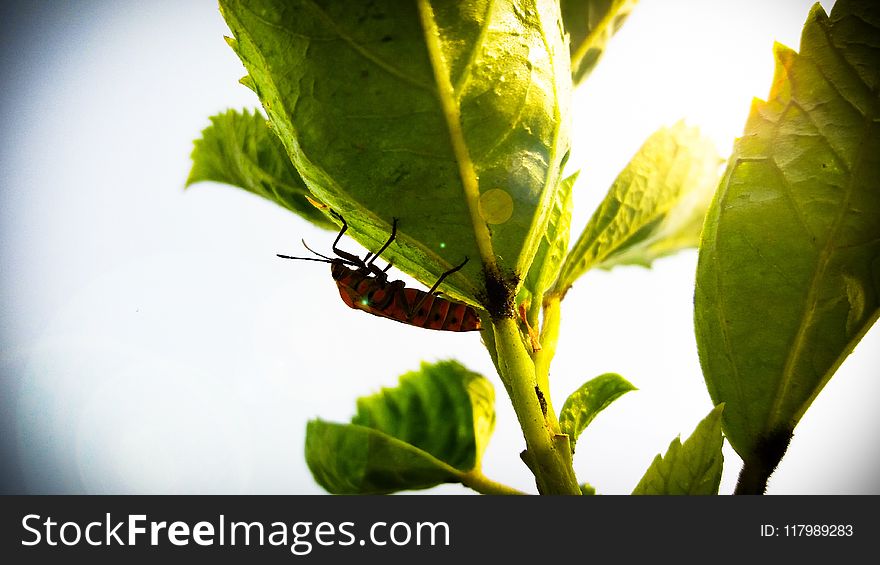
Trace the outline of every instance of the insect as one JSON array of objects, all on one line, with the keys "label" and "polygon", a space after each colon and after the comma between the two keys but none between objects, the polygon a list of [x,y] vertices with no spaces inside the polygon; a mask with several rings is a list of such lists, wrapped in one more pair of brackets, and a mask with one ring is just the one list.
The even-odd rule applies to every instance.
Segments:
[{"label": "insect", "polygon": [[435,292],[445,278],[461,269],[468,261],[468,257],[459,265],[443,273],[428,292],[406,286],[401,280],[388,281],[387,270],[393,265],[389,264],[382,270],[375,263],[376,259],[396,238],[397,219],[394,219],[390,237],[375,254],[368,253],[363,259],[355,255],[339,249],[337,245],[348,227],[344,219],[336,213],[332,212],[342,223],[342,227],[331,248],[338,257],[330,258],[314,251],[303,240],[303,245],[318,257],[296,257],[278,254],[280,258],[325,262],[331,264],[331,274],[337,285],[342,300],[349,307],[418,327],[429,329],[461,332],[481,330],[480,318],[474,309],[466,304],[441,297]]}]

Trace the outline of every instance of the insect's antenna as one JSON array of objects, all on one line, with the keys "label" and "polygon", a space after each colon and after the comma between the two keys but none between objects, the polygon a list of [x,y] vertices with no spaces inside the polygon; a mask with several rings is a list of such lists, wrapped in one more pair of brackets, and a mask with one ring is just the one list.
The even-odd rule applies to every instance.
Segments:
[{"label": "insect's antenna", "polygon": [[285,259],[303,260],[308,261],[314,261],[327,263],[331,263],[334,261],[327,259],[316,258],[306,257],[297,257],[280,254],[276,254],[277,257]]},{"label": "insect's antenna", "polygon": [[317,256],[322,258],[328,261],[328,262],[332,262],[332,259],[315,251],[309,247],[304,240],[301,240],[305,248]]},{"label": "insect's antenna", "polygon": [[312,249],[306,244],[304,240],[301,240],[306,249],[314,254],[320,258],[303,257],[299,257],[291,256],[280,254],[276,254],[278,257],[286,259],[313,261],[329,263],[333,263],[333,260],[317,252]]},{"label": "insect's antenna", "polygon": [[289,259],[332,263],[340,262],[345,264],[356,265],[358,264],[344,258],[340,258],[332,259],[311,249],[304,240],[300,240],[306,249],[318,257],[319,258],[305,257],[297,257],[280,254],[276,254],[279,258]]}]

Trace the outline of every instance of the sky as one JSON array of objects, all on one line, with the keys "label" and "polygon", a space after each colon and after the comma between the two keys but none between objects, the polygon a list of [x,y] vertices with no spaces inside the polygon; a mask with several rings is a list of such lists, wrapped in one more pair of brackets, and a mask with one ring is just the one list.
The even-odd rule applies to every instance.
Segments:
[{"label": "sky", "polygon": [[[534,493],[534,481],[518,457],[524,442],[504,391],[476,334],[429,332],[350,310],[340,301],[326,265],[278,260],[275,253],[299,254],[301,237],[317,249],[328,249],[333,237],[267,201],[228,186],[204,182],[184,191],[192,143],[214,113],[260,106],[254,94],[237,82],[245,70],[222,39],[229,31],[212,1],[7,3],[1,16],[0,158],[0,493],[221,493],[310,494],[323,492],[313,481],[303,458],[305,424],[314,417],[343,422],[354,414],[356,398],[390,386],[424,360],[455,359],[488,377],[496,387],[497,428],[484,457],[484,473],[494,479]],[[725,156],[742,129],[752,97],[767,95],[772,74],[774,39],[795,48],[811,2],[642,0],[590,78],[575,94],[573,152],[568,167],[582,170],[575,191],[574,230],[581,229],[621,168],[653,130],[683,118],[709,135]],[[580,383],[605,372],[618,372],[638,387],[602,413],[580,439],[574,468],[603,494],[630,493],[652,460],[675,436],[687,437],[712,406],[699,367],[693,333],[693,282],[697,253],[692,250],[657,262],[651,270],[631,266],[584,276],[563,303],[561,337],[551,375],[551,393],[557,407]],[[845,362],[799,424],[788,453],[767,487],[770,494],[880,494],[880,447],[874,436],[880,420],[872,400],[880,396],[880,334],[875,327]],[[732,493],[741,461],[728,445],[720,493]],[[454,484],[427,492],[453,494],[469,492]],[[344,240],[344,249],[361,251],[352,240]]]}]

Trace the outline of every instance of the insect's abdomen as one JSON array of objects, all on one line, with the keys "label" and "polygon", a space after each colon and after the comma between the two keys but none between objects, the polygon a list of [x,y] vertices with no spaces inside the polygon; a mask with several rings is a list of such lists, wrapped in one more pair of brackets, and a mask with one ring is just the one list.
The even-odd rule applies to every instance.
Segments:
[{"label": "insect's abdomen", "polygon": [[414,306],[424,297],[424,301],[416,312],[412,312],[412,318],[407,322],[413,325],[429,329],[452,331],[473,331],[481,329],[480,320],[474,309],[463,303],[455,302],[433,295],[429,295],[423,291],[411,288],[404,288],[402,291],[409,305]]},{"label": "insect's abdomen", "polygon": [[[480,320],[474,309],[463,303],[455,302],[429,294],[418,289],[407,288],[402,281],[382,281],[361,270],[355,270],[339,265],[334,265],[333,273],[342,299],[349,307],[410,325],[430,329],[462,332],[480,330]],[[412,309],[423,300],[416,313]]]}]

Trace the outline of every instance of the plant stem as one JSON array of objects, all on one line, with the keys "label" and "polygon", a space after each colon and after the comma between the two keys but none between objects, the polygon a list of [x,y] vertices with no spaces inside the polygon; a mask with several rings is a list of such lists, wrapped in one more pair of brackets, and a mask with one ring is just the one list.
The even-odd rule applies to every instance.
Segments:
[{"label": "plant stem", "polygon": [[568,438],[561,434],[555,415],[546,400],[542,402],[539,397],[534,363],[522,339],[515,318],[505,318],[492,319],[498,360],[498,369],[509,395],[524,435],[527,449],[523,457],[535,476],[538,489],[541,494],[581,494],[572,466]]},{"label": "plant stem", "polygon": [[[536,382],[547,398],[548,406],[551,406],[549,395],[549,375],[550,365],[555,354],[559,335],[560,315],[560,301],[557,295],[553,297],[543,303],[543,323],[541,328],[540,341],[543,349],[535,353],[534,358]],[[555,413],[551,408],[550,412],[555,417]]]},{"label": "plant stem", "polygon": [[485,476],[478,470],[462,474],[461,479],[462,484],[481,494],[492,495],[524,495],[527,494],[514,488],[492,480]]},{"label": "plant stem", "polygon": [[780,428],[771,433],[767,434],[759,440],[751,453],[746,457],[733,494],[754,494],[759,495],[764,494],[770,477],[786,452],[794,430],[786,428]]},{"label": "plant stem", "polygon": [[770,474],[763,469],[763,466],[753,460],[745,462],[740,472],[736,486],[733,494],[738,495],[747,495],[751,494],[758,495],[764,494]]}]

